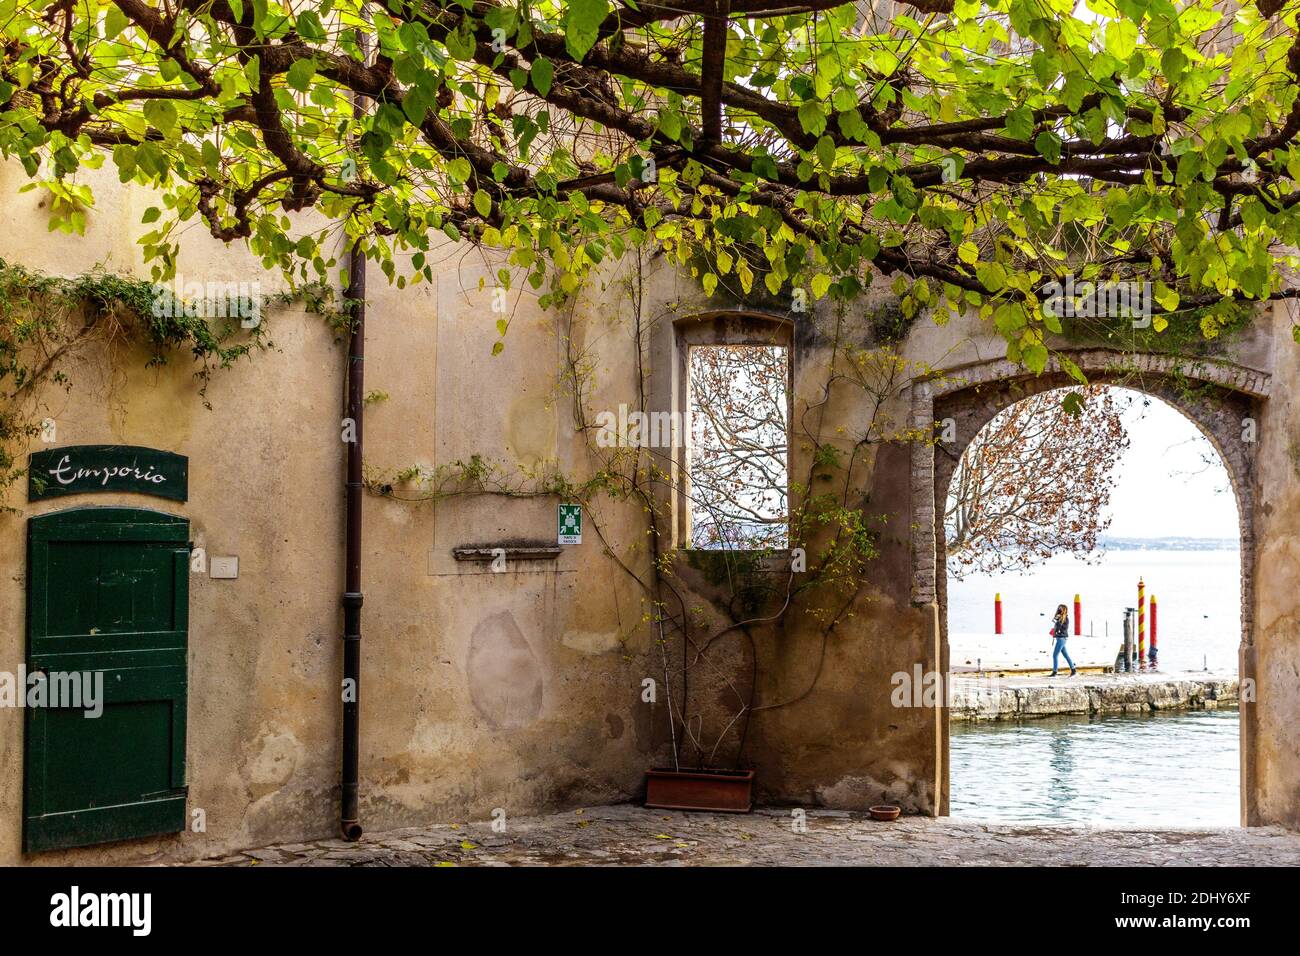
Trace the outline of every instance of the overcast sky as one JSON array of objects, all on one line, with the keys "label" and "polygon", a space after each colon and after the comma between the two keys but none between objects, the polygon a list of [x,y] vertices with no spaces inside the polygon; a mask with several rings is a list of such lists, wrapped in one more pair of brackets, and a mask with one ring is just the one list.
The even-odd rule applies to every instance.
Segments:
[{"label": "overcast sky", "polygon": [[1223,463],[1209,442],[1183,414],[1155,397],[1129,392],[1136,397],[1125,418],[1131,445],[1118,467],[1111,503],[1112,522],[1107,534],[1119,537],[1156,537],[1175,536],[1237,538],[1238,532],[1237,505]]}]

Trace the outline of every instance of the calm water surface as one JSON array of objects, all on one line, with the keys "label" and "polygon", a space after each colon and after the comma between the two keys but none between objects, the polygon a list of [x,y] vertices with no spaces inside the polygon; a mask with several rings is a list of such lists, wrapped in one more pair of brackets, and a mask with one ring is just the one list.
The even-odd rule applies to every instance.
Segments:
[{"label": "calm water surface", "polygon": [[1055,717],[1019,722],[953,722],[951,726],[951,816],[992,822],[1086,824],[1140,828],[1144,826],[1234,826],[1239,824],[1238,711],[1234,708],[1145,716]]}]

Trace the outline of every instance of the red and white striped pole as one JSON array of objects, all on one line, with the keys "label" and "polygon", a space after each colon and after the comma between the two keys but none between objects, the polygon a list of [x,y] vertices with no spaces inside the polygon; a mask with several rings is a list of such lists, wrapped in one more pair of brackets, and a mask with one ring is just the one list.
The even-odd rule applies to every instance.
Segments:
[{"label": "red and white striped pole", "polygon": [[995,593],[995,635],[1003,635],[1003,617],[1002,602],[1000,593]]},{"label": "red and white striped pole", "polygon": [[1081,599],[1080,595],[1076,593],[1074,597],[1074,636],[1081,636]]},{"label": "red and white striped pole", "polygon": [[1151,629],[1151,638],[1149,654],[1149,663],[1152,670],[1157,669],[1157,659],[1158,655],[1157,642],[1157,601],[1156,597],[1153,593],[1150,599]]},{"label": "red and white striped pole", "polygon": [[1145,632],[1145,587],[1143,579],[1140,577],[1138,585],[1138,647],[1137,656],[1140,670],[1145,669],[1146,665]]}]

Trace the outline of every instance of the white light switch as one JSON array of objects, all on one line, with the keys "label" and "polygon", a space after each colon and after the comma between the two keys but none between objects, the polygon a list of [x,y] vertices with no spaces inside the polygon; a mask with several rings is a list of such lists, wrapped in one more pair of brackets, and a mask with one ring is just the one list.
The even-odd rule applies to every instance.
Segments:
[{"label": "white light switch", "polygon": [[210,568],[210,577],[214,579],[238,579],[238,556],[211,556],[209,560]]}]

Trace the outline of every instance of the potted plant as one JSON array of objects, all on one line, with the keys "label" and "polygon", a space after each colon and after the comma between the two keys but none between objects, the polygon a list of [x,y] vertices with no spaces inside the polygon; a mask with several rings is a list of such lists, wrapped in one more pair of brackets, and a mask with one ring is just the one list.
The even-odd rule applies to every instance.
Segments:
[{"label": "potted plant", "polygon": [[646,807],[661,809],[745,813],[752,811],[754,770],[722,770],[714,769],[684,770],[668,768],[655,768],[646,771]]}]

